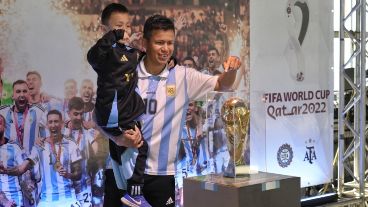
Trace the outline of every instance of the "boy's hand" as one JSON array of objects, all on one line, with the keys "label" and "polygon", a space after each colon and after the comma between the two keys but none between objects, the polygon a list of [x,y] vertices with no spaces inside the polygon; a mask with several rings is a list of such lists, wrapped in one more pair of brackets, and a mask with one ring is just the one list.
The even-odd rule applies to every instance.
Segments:
[{"label": "boy's hand", "polygon": [[139,40],[141,39],[143,35],[142,36],[142,32],[136,32],[138,33],[134,33],[130,36],[129,40],[129,44]]},{"label": "boy's hand", "polygon": [[135,129],[126,130],[123,134],[117,137],[115,137],[114,142],[119,146],[129,147],[134,148],[138,148],[142,146],[143,144],[141,132],[137,126],[135,126]]}]

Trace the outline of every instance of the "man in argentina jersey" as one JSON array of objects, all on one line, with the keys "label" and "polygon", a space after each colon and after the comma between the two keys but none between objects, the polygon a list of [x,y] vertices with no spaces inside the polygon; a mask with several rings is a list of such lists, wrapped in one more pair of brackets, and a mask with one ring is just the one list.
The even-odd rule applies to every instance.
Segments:
[{"label": "man in argentina jersey", "polygon": [[196,107],[195,102],[191,102],[188,106],[186,117],[186,122],[182,131],[181,137],[185,151],[188,169],[187,170],[188,176],[195,176],[208,174],[211,171],[207,170],[208,165],[207,165],[209,157],[208,150],[208,144],[206,141],[205,137],[201,135],[202,125],[200,117],[196,112]]},{"label": "man in argentina jersey", "polygon": [[76,195],[82,207],[88,207],[92,205],[91,179],[90,174],[90,166],[88,166],[88,161],[90,157],[89,149],[91,148],[95,153],[97,150],[97,142],[94,142],[93,132],[91,132],[92,129],[87,130],[87,129],[83,127],[83,123],[84,103],[81,97],[74,97],[69,100],[68,107],[68,113],[70,120],[65,123],[64,135],[76,142],[82,157],[81,164],[81,170],[82,172],[81,179],[76,182],[77,186],[76,191]]},{"label": "man in argentina jersey", "polygon": [[27,171],[26,170],[30,169],[38,163],[41,169],[41,178],[40,201],[36,207],[66,207],[64,206],[73,207],[80,207],[80,205],[76,198],[73,185],[73,181],[79,180],[81,176],[81,164],[80,162],[82,158],[77,145],[71,140],[62,135],[61,130],[63,126],[62,115],[59,111],[55,110],[48,111],[47,120],[47,126],[50,132],[51,136],[46,139],[43,147],[36,145],[32,148],[31,156],[21,164],[12,169],[6,168],[3,170],[8,174],[16,174],[20,175]]},{"label": "man in argentina jersey", "polygon": [[[7,141],[4,136],[5,121],[4,117],[0,115],[0,168],[12,168],[19,165],[23,162],[24,154],[21,149],[17,144],[6,143]],[[4,174],[0,174],[0,191],[7,197],[0,200],[0,204],[7,206],[12,206],[9,204],[14,203],[18,206],[23,206],[23,201],[21,188],[19,184],[18,176]]]},{"label": "man in argentina jersey", "polygon": [[[212,76],[200,73],[194,69],[181,66],[176,66],[169,70],[166,64],[173,53],[174,47],[175,31],[173,22],[169,19],[160,15],[155,15],[148,18],[144,26],[143,38],[147,54],[140,62],[137,67],[139,80],[138,81],[138,86],[140,93],[146,105],[146,112],[143,123],[142,132],[143,136],[147,141],[149,148],[147,163],[145,173],[145,180],[144,195],[148,202],[154,207],[175,206],[175,181],[174,177],[176,169],[175,163],[180,142],[180,135],[184,124],[186,113],[186,108],[189,103],[203,96],[208,92],[212,90],[218,90],[230,88],[235,80],[236,75],[236,71],[240,66],[240,62],[238,58],[234,57],[230,57],[225,64],[225,72],[218,76]],[[117,178],[122,177],[128,178],[132,173],[132,165],[119,166],[117,162],[113,161],[113,167],[118,187],[122,189],[126,188],[124,180]],[[116,144],[127,147],[139,147],[141,137],[139,132],[130,134],[124,134],[123,139],[111,138]],[[121,159],[126,160],[130,155],[133,162],[136,158],[137,153],[131,154],[128,149],[126,153],[122,154]]]},{"label": "man in argentina jersey", "polygon": [[12,142],[16,143],[22,148],[23,148],[26,154],[30,153],[32,148],[34,145],[36,138],[46,136],[45,123],[45,109],[41,105],[37,104],[29,105],[29,91],[28,86],[26,81],[22,80],[18,80],[13,83],[13,93],[12,98],[15,104],[8,106],[10,105],[5,105],[0,107],[0,113],[5,119],[6,123],[5,134],[4,136]]}]

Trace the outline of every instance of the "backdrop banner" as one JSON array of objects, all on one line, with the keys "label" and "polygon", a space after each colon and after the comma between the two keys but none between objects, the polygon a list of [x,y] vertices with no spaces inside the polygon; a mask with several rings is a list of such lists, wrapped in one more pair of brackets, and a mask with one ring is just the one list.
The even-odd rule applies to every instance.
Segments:
[{"label": "backdrop banner", "polygon": [[250,19],[250,41],[251,55],[250,64],[251,68],[250,75],[251,83],[250,87],[251,129],[250,141],[251,147],[251,165],[259,165],[259,170],[301,177],[301,187],[326,183],[332,180],[333,142],[333,30],[333,1],[305,0],[285,0],[277,1],[255,0],[250,3],[251,14]]}]

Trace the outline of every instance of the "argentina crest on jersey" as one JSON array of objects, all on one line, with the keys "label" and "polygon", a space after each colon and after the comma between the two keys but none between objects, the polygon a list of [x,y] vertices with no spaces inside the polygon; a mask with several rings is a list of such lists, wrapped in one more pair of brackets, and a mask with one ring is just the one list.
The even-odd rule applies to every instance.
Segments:
[{"label": "argentina crest on jersey", "polygon": [[166,92],[167,96],[172,97],[174,97],[176,94],[176,86],[172,84],[168,84],[166,87]]}]

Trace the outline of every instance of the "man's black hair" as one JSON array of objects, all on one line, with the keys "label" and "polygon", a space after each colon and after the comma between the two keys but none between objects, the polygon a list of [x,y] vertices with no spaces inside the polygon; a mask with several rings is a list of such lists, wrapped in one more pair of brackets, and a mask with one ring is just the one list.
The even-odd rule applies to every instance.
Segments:
[{"label": "man's black hair", "polygon": [[166,17],[162,15],[153,15],[147,19],[144,25],[143,34],[143,38],[147,39],[148,40],[150,39],[154,30],[165,30],[163,31],[172,30],[175,34],[175,27],[173,21]]}]

